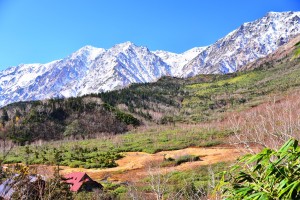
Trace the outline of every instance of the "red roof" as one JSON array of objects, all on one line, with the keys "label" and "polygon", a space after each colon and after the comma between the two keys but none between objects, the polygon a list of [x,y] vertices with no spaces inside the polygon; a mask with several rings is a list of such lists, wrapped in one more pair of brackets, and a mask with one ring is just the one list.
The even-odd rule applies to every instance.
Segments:
[{"label": "red roof", "polygon": [[90,181],[94,181],[85,173],[83,172],[75,172],[68,174],[64,176],[67,179],[66,182],[67,183],[71,185],[70,190],[74,192],[77,192],[79,190],[83,183]]}]

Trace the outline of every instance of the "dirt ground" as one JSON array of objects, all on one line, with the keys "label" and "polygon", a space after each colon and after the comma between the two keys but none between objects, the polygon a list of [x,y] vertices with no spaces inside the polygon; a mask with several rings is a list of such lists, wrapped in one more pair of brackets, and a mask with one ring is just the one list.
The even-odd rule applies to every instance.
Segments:
[{"label": "dirt ground", "polygon": [[[160,172],[156,171],[158,173],[166,173],[174,171],[181,171],[190,170],[201,166],[213,164],[220,162],[232,161],[236,159],[240,156],[246,152],[241,149],[230,147],[220,147],[202,148],[193,147],[184,149],[169,151],[163,151],[158,153],[152,154],[141,152],[128,152],[124,153],[125,157],[117,161],[118,167],[111,168],[105,169],[95,169],[73,168],[61,166],[61,171],[59,172],[63,175],[72,172],[86,172],[89,176],[95,180],[107,180],[115,182],[138,182],[149,175],[149,170],[150,166],[157,166],[164,161],[164,158],[172,157],[173,158],[179,157],[185,155],[192,155],[199,156],[201,160],[199,161],[183,163],[183,164],[177,166],[161,167],[159,168]],[[50,174],[49,171],[54,171],[48,167],[50,166],[39,166],[38,173],[41,174]]]}]

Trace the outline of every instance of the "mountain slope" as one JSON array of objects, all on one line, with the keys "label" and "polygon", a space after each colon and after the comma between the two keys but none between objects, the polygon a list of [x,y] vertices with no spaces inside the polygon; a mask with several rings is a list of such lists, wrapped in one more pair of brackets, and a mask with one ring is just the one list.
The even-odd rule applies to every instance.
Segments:
[{"label": "mountain slope", "polygon": [[39,100],[60,97],[71,97],[94,93],[99,93],[123,88],[133,83],[138,83],[153,82],[164,76],[187,77],[203,74],[231,73],[236,71],[245,65],[260,58],[264,57],[273,52],[280,46],[287,42],[296,35],[300,33],[300,12],[287,12],[279,13],[271,12],[264,17],[253,22],[243,24],[240,28],[230,33],[225,37],[219,40],[214,44],[207,47],[197,47],[180,54],[163,51],[157,51],[151,52],[145,47],[139,47],[130,42],[126,42],[115,46],[108,50],[87,46],[80,49],[66,58],[45,64],[23,64],[16,67],[12,67],[4,71],[0,71],[0,107],[13,102],[32,100]]},{"label": "mountain slope", "polygon": [[[300,34],[294,38],[292,39],[287,43],[279,48],[273,53],[263,58],[261,58],[244,66],[239,69],[239,71],[254,70],[252,69],[262,68],[268,66],[273,65],[277,62],[282,62],[283,59],[289,55],[294,51],[295,51],[295,47],[300,40]],[[294,57],[290,58],[293,59],[294,59]]]},{"label": "mountain slope", "polygon": [[122,44],[117,45],[112,48],[107,50],[88,46],[82,48],[64,59],[45,64],[28,64],[10,68],[0,72],[0,106],[19,101],[36,100],[48,99],[55,97],[69,97],[92,93],[97,93],[122,88],[127,86],[132,83],[152,82],[165,75],[171,75],[170,67],[157,56],[149,51],[146,47],[138,47],[132,43],[127,42]]},{"label": "mountain slope", "polygon": [[59,140],[67,138],[85,138],[94,137],[98,134],[112,134],[123,133],[129,130],[132,126],[136,126],[140,124],[139,120],[134,117],[130,114],[123,112],[118,109],[102,103],[100,99],[98,99],[87,97],[79,97],[75,98],[71,97],[66,99],[53,99],[41,101],[18,102],[6,106],[0,109],[0,140],[4,137],[18,143],[22,144],[39,140]]},{"label": "mountain slope", "polygon": [[86,46],[64,59],[55,61],[45,64],[28,64],[10,68],[7,70],[0,72],[0,105],[4,105],[10,103],[19,101],[36,100],[58,97],[68,97],[77,95],[76,87],[78,79],[85,77],[88,69],[89,69],[95,58],[105,51],[104,49],[100,49],[88,46]]},{"label": "mountain slope", "polygon": [[236,71],[245,65],[259,58],[261,58],[275,51],[280,46],[287,42],[296,35],[300,33],[300,12],[284,12],[280,13],[274,12],[270,12],[264,17],[253,22],[245,23],[242,26],[230,33],[225,37],[219,40],[214,44],[208,47],[189,63],[184,66],[181,76],[184,77],[190,77],[198,74],[225,73],[231,73]]},{"label": "mountain slope", "polygon": [[131,42],[127,42],[122,44],[116,45],[99,56],[95,61],[89,70],[89,73],[80,81],[79,85],[80,85],[78,94],[80,95],[103,92],[123,88],[132,83],[139,83],[152,82],[158,80],[161,76],[171,75],[171,70],[169,66],[165,63],[157,56],[149,51],[146,47],[138,47]]},{"label": "mountain slope", "polygon": [[181,54],[178,54],[161,50],[153,51],[153,53],[160,57],[163,61],[172,67],[172,75],[176,77],[177,77],[181,76],[183,69],[182,69],[184,66],[198,55],[208,47],[195,47]]}]

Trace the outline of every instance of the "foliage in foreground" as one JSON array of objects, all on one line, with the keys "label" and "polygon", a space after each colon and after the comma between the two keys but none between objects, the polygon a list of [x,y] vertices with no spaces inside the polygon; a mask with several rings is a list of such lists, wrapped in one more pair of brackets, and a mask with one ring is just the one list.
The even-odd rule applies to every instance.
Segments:
[{"label": "foliage in foreground", "polygon": [[225,173],[229,178],[221,182],[220,185],[223,189],[225,199],[300,199],[300,148],[297,140],[291,139],[283,145],[278,151],[266,148],[256,155],[249,155],[242,158],[237,165],[234,166],[229,173]]}]

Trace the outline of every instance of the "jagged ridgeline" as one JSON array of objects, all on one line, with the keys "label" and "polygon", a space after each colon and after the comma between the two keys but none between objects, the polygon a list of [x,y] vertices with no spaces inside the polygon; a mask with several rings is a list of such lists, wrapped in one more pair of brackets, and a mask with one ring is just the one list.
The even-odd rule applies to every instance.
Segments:
[{"label": "jagged ridgeline", "polygon": [[64,98],[80,96],[88,94],[104,92],[121,89],[127,87],[131,84],[136,83],[156,82],[160,78],[164,76],[183,77],[190,77],[202,74],[218,74],[231,73],[235,72],[247,64],[270,54],[289,41],[298,34],[300,33],[300,12],[285,12],[279,13],[271,12],[260,19],[244,24],[224,37],[209,46],[193,48],[185,52],[179,54],[165,51],[151,51],[146,47],[138,46],[131,42],[127,42],[116,45],[109,49],[98,48],[90,46],[86,46],[73,53],[65,58],[47,63],[43,64],[23,64],[0,71],[0,106],[9,105],[7,104],[20,101],[41,100],[57,97]]}]

